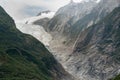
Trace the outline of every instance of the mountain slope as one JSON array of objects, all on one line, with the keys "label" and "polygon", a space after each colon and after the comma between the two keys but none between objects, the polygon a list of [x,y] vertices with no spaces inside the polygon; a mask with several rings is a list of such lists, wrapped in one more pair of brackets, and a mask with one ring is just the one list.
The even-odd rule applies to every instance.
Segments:
[{"label": "mountain slope", "polygon": [[32,35],[34,37],[44,44],[45,46],[49,46],[49,42],[52,40],[52,36],[44,30],[45,29],[41,26],[28,23],[29,24],[20,23],[16,23],[17,26],[16,26],[21,32]]},{"label": "mountain slope", "polygon": [[28,20],[27,19],[27,24],[30,24],[42,26],[46,27],[50,19],[54,17],[55,13],[55,12],[50,11],[48,10],[49,11],[44,11],[40,12],[37,16],[33,17]]},{"label": "mountain slope", "polygon": [[[87,40],[80,43],[79,43],[79,39],[83,40],[86,36],[86,29],[93,25],[97,23],[107,16],[112,10],[120,5],[120,0],[102,0],[98,3],[95,2],[95,0],[88,0],[88,2],[80,3],[73,3],[73,2],[59,9],[53,18],[47,23],[45,24],[48,24],[42,27],[44,27],[46,31],[52,35],[52,41],[50,41],[50,43],[49,47],[51,52],[53,53],[57,60],[59,60],[64,67],[65,68],[71,72],[72,70],[73,75],[76,74],[78,74],[77,78],[78,77],[83,77],[83,75],[81,76],[79,75],[83,73],[82,72],[73,67],[69,66],[70,65],[74,66],[73,65],[71,62],[67,61],[70,58],[72,58],[72,56],[68,56],[71,54],[73,50],[76,46],[78,44],[81,44],[81,48],[82,46],[84,50],[84,46],[82,45],[87,45],[89,40],[94,33],[88,33],[91,34],[84,40]],[[78,57],[75,59],[74,57],[73,63],[76,63],[77,65],[77,60],[82,57]],[[80,39],[80,37],[82,33],[82,37]],[[78,73],[75,72],[79,71],[78,72]],[[89,77],[88,75],[88,77],[87,80]],[[92,32],[92,30],[90,31]],[[83,43],[84,42],[86,43]],[[86,70],[87,72],[87,69]]]},{"label": "mountain slope", "polygon": [[[67,44],[75,45],[73,44],[77,42],[76,41],[79,36],[80,32],[94,24],[96,24],[99,20],[103,19],[106,15],[110,13],[113,9],[119,5],[120,5],[120,1],[118,0],[113,0],[115,1],[111,0],[107,1],[106,0],[102,0],[98,3],[96,3],[96,0],[87,0],[89,1],[84,1],[81,3],[76,3],[72,2],[65,6],[61,8],[57,11],[55,15],[50,21],[45,24],[48,24],[43,26],[47,32],[48,31],[53,36],[58,36],[58,37],[59,40],[59,36],[63,37],[64,40],[60,42],[67,42],[64,44],[68,45]],[[57,37],[55,38],[54,39],[58,38]]]},{"label": "mountain slope", "polygon": [[52,36],[48,33],[46,32],[42,26],[45,26],[50,19],[54,16],[55,12],[47,11],[42,11],[44,12],[40,12],[37,16],[28,18],[20,21],[16,21],[16,26],[21,32],[32,35],[34,37],[40,41],[46,46],[49,46],[49,42],[52,40]]},{"label": "mountain slope", "polygon": [[83,77],[83,79],[88,80],[106,80],[111,78],[115,76],[116,75],[120,74],[120,7],[119,7],[115,9],[107,16],[98,23],[90,27],[82,32],[81,33],[79,37],[78,42],[75,47],[72,55],[70,55],[70,57],[68,61],[68,68],[71,73],[77,77]]},{"label": "mountain slope", "polygon": [[85,16],[85,15],[90,13],[93,8],[97,3],[93,1],[88,1],[90,2],[76,3],[72,2],[65,6],[61,8],[57,11],[55,15],[50,21],[48,24],[48,27],[49,31],[57,31],[62,34],[65,35],[66,32],[68,31],[72,24],[73,24],[79,19]]},{"label": "mountain slope", "polygon": [[[91,2],[76,3],[72,2],[65,6],[60,8],[56,13],[54,17],[47,22],[46,25],[43,25],[44,28],[50,35],[51,33],[52,39],[50,42],[49,47],[50,49],[49,50],[56,56],[56,60],[57,58],[63,65],[64,63],[68,57],[68,55],[72,52],[72,48],[71,44],[73,44],[72,42],[69,44],[67,44],[69,40],[70,42],[70,38],[68,38],[69,33],[70,35],[69,30],[72,24],[74,24],[78,19],[83,17],[87,14],[91,12],[92,9],[97,3],[93,1],[89,1]],[[36,23],[40,25],[41,21],[40,23]],[[66,54],[63,54],[64,53]]]},{"label": "mountain slope", "polygon": [[[96,4],[91,4],[88,2],[78,4],[74,3],[71,3],[66,6],[62,7],[51,20],[45,19],[45,23],[43,23],[44,19],[37,22],[36,24],[42,25],[52,36],[53,38],[51,42],[50,41],[49,49],[54,55],[62,64],[66,70],[67,70],[73,75],[81,80],[105,80],[111,78],[120,73],[119,54],[119,22],[119,10],[118,5],[120,4],[119,0],[100,0],[102,1]],[[83,12],[79,11],[79,10],[82,4],[82,8]],[[88,4],[90,5],[90,10],[89,7],[85,7],[87,3]],[[73,48],[74,50],[72,54],[72,52]],[[117,8],[115,10],[112,9]],[[112,10],[113,12],[111,13]]]},{"label": "mountain slope", "polygon": [[20,31],[16,29],[13,19],[0,7],[0,80],[36,80],[70,80],[71,78],[71,77],[62,67],[54,58],[51,54],[45,47],[45,46],[38,41],[34,38],[32,36],[21,33]]},{"label": "mountain slope", "polygon": [[69,34],[70,32],[70,37],[73,37],[71,38],[76,39],[80,33],[80,32],[94,24],[95,24],[100,20],[102,19],[111,12],[114,8],[119,6],[120,5],[120,1],[118,0],[113,0],[115,1],[111,0],[106,0],[108,1],[104,0],[102,0],[98,3],[99,4],[95,6],[91,12],[92,13],[90,13],[86,15],[82,18],[80,18],[75,24],[74,23],[70,29]]}]

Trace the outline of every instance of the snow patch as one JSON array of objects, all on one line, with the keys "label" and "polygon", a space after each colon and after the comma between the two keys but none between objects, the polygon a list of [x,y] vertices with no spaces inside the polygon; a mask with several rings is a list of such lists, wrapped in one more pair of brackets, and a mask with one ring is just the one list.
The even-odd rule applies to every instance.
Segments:
[{"label": "snow patch", "polygon": [[50,12],[48,13],[42,13],[41,15],[33,17],[28,18],[20,21],[16,21],[16,23],[31,24],[36,21],[40,19],[47,18],[51,19],[51,17],[52,19],[55,14],[55,12]]},{"label": "snow patch", "polygon": [[35,25],[29,24],[24,24],[18,23],[20,24],[17,23],[16,25],[19,30],[24,33],[32,35],[34,37],[43,43],[44,45],[49,46],[49,42],[52,40],[52,36],[46,32],[42,26]]},{"label": "snow patch", "polygon": [[31,17],[33,18],[28,19],[28,24],[30,24],[38,20],[43,18],[47,18],[51,19],[55,14],[55,12],[49,12],[48,14],[44,13],[43,13],[39,16]]},{"label": "snow patch", "polygon": [[34,25],[33,22],[37,21],[37,20],[45,18],[49,18],[49,19],[53,17],[55,13],[56,12],[51,12],[47,13],[42,13],[41,15],[33,17],[32,17],[19,21],[14,22],[16,23],[16,26],[21,32],[32,35],[34,37],[40,41],[46,46],[49,46],[49,42],[52,40],[52,36],[48,33],[45,31],[43,27],[38,25]]},{"label": "snow patch", "polygon": [[78,3],[82,3],[92,1],[96,1],[94,2],[98,3],[102,0],[73,0],[73,2]]}]

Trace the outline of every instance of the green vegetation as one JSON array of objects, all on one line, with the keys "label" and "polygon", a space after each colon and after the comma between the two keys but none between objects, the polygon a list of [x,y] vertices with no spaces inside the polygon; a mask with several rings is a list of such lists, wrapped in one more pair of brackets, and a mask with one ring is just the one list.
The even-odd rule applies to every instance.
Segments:
[{"label": "green vegetation", "polygon": [[114,78],[110,80],[120,80],[120,75],[119,75]]},{"label": "green vegetation", "polygon": [[10,16],[0,7],[0,80],[53,80],[53,75],[50,73],[54,72],[54,68],[59,65],[58,64],[51,54],[49,52],[44,46],[44,45],[31,36],[26,34],[21,33],[20,31],[16,29],[14,22]]}]

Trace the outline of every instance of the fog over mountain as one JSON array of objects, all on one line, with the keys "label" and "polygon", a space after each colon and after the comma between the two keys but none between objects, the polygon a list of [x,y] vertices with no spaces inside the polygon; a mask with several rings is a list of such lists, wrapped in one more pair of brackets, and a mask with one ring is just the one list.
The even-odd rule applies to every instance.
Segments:
[{"label": "fog over mountain", "polygon": [[[0,52],[3,54],[0,54],[0,75],[2,74],[4,76],[0,76],[0,79],[21,79],[21,75],[23,79],[36,80],[120,80],[120,0],[64,0],[66,1],[58,0],[29,0],[24,0],[19,1],[15,0],[7,1],[1,0],[0,3],[5,9],[13,18],[13,20],[9,15],[5,15],[6,13],[0,6],[0,35],[1,33],[0,40]],[[17,63],[16,60],[21,64],[26,65],[25,70],[28,72],[24,72],[23,68],[15,65],[13,65],[14,69],[11,69],[11,65]],[[9,68],[14,73],[9,76]],[[10,64],[7,69],[5,63]],[[6,60],[9,55],[11,59]],[[41,77],[38,71],[43,74]],[[20,68],[22,71],[15,70]],[[13,4],[17,4],[16,8]],[[9,63],[10,60],[12,63]],[[13,59],[14,62],[11,61]],[[29,75],[26,74],[29,73]],[[15,19],[15,24],[14,22]]]},{"label": "fog over mountain", "polygon": [[[0,4],[14,19],[15,20],[19,20],[33,16],[34,16],[41,11],[47,10],[56,11],[61,7],[69,3],[71,1],[69,0],[38,0],[40,1],[36,0],[29,0],[31,1],[27,0],[0,0]],[[82,1],[89,1],[87,0],[72,0],[77,3],[78,3]],[[98,1],[100,0],[96,0]]]},{"label": "fog over mountain", "polygon": [[[0,0],[0,5],[12,16],[15,20],[19,20],[23,19],[27,17],[33,16],[40,12],[40,11],[49,10],[54,11],[58,11],[56,10],[63,6],[69,3],[71,1],[69,0]],[[74,0],[77,1],[78,3],[78,0]]]}]

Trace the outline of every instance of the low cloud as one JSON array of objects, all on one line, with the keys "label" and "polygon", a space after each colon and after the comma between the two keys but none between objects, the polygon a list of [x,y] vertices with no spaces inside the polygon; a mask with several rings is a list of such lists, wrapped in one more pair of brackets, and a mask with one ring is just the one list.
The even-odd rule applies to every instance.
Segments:
[{"label": "low cloud", "polygon": [[[69,3],[71,1],[69,0],[0,0],[0,4],[10,15],[11,16],[14,18],[12,19],[19,20],[32,16],[36,15],[37,13],[44,10],[48,10],[55,11],[59,9],[61,7]],[[75,0],[75,2],[78,2],[82,0],[80,0]]]}]

